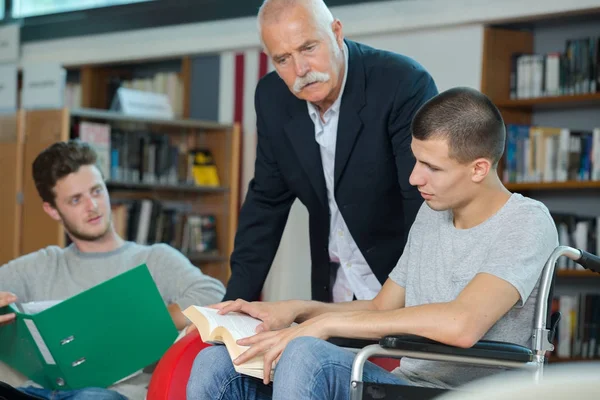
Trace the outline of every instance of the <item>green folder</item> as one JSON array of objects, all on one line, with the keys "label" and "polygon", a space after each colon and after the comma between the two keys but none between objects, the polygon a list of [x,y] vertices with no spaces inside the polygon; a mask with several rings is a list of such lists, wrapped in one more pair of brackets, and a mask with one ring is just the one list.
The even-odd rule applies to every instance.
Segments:
[{"label": "green folder", "polygon": [[175,340],[178,333],[165,304],[146,265],[139,266],[35,314],[22,313],[15,304],[0,309],[1,314],[15,312],[17,316],[15,321],[0,327],[0,361],[4,362],[45,388],[57,390],[77,389],[87,387],[107,387],[157,361]]}]

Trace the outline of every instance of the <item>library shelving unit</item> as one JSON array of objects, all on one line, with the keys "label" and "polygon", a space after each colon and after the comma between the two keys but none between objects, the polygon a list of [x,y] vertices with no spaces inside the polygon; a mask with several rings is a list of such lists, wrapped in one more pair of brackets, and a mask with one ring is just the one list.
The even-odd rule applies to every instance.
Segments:
[{"label": "library shelving unit", "polygon": [[18,193],[22,193],[22,175],[18,173],[7,173],[11,171],[23,171],[23,151],[24,143],[23,126],[23,112],[19,111],[17,114],[0,116],[0,171],[2,171],[2,179],[0,179],[0,219],[2,226],[0,233],[0,266],[20,255],[20,249],[22,202]]},{"label": "library shelving unit", "polygon": [[[492,99],[501,112],[506,124],[514,124],[533,125],[536,112],[552,110],[575,110],[583,107],[588,108],[596,108],[596,112],[600,112],[600,92],[584,94],[518,99],[510,99],[510,93],[511,55],[517,53],[534,53],[534,33],[526,30],[517,30],[493,27],[487,27],[484,34],[483,63],[481,90]],[[505,183],[509,190],[527,193],[540,190],[556,190],[571,191],[579,189],[600,189],[600,181],[566,181],[567,182],[523,183]],[[503,165],[501,165],[499,171],[501,177]],[[599,29],[596,36],[600,36]],[[597,19],[600,23],[600,14]]]},{"label": "library shelving unit", "polygon": [[[187,205],[185,214],[209,214],[215,218],[218,251],[185,253],[188,258],[205,272],[226,283],[229,277],[229,256],[232,251],[239,205],[240,129],[238,124],[224,125],[204,120],[191,120],[191,109],[197,110],[203,104],[193,104],[192,90],[202,89],[199,83],[193,80],[194,55],[181,55],[163,58],[121,60],[85,65],[66,65],[65,105],[63,109],[20,110],[14,115],[0,116],[0,166],[3,171],[17,171],[8,178],[5,173],[0,181],[0,222],[6,227],[0,235],[3,244],[0,248],[0,266],[19,256],[52,244],[64,246],[68,241],[61,226],[52,222],[43,211],[31,178],[31,163],[40,151],[52,143],[77,136],[76,124],[86,121],[108,124],[130,132],[144,130],[154,134],[163,134],[169,137],[169,141],[192,148],[209,149],[215,162],[221,184],[217,187],[185,184],[112,181],[108,178],[107,183],[112,203],[148,200],[171,203],[175,202]],[[120,87],[165,94],[168,98],[175,116],[173,120],[136,118],[109,111],[116,91]],[[19,70],[18,83],[18,98],[20,102],[23,71]]]},{"label": "library shelving unit", "polygon": [[[600,87],[596,93],[592,93],[530,98],[511,98],[511,69],[514,73],[513,54],[542,54],[552,52],[564,52],[567,40],[590,36],[600,38],[600,13],[594,15],[554,17],[544,20],[538,19],[485,27],[482,60],[482,70],[481,91],[490,97],[502,114],[506,124],[548,126],[590,131],[594,128],[600,128]],[[575,215],[600,216],[600,181],[569,180],[560,182],[524,182],[520,183],[504,182],[507,189],[539,200],[546,204],[551,212],[566,213]],[[556,290],[561,294],[571,293],[600,295],[600,275],[586,271],[568,269],[557,271]],[[551,362],[598,360],[600,352],[592,357],[580,357],[574,350],[570,357],[558,357],[555,351],[551,358]],[[502,179],[504,176],[504,160],[501,160],[498,172]],[[575,312],[581,311],[578,305]]]},{"label": "library shelving unit", "polygon": [[68,101],[66,105],[75,108],[109,109],[114,93],[119,86],[124,86],[136,89],[164,93],[169,96],[175,115],[181,118],[189,118],[192,81],[192,59],[189,55],[176,58],[122,62],[117,62],[106,64],[75,66],[67,67],[67,90],[72,83],[78,89],[74,101]]},{"label": "library shelving unit", "polygon": [[[192,183],[141,183],[106,180],[113,205],[123,202],[147,199],[160,202],[175,202],[185,205],[188,214],[209,214],[215,217],[216,250],[209,253],[183,253],[204,272],[226,283],[230,275],[229,261],[237,225],[239,186],[239,126],[212,122],[184,119],[139,118],[104,110],[87,108],[73,109],[62,109],[20,111],[19,115],[23,122],[23,136],[28,139],[23,147],[22,172],[21,176],[23,191],[21,224],[15,223],[15,229],[20,229],[19,255],[26,254],[49,245],[65,246],[67,240],[62,226],[45,215],[31,176],[31,165],[37,154],[53,142],[67,140],[73,137],[78,124],[84,121],[106,124],[117,129],[125,136],[141,131],[159,135],[175,146],[183,146],[187,149],[208,149],[212,154],[219,178],[219,186],[199,186]],[[17,183],[3,180],[2,184],[17,187]],[[3,207],[3,219],[7,212]]]}]

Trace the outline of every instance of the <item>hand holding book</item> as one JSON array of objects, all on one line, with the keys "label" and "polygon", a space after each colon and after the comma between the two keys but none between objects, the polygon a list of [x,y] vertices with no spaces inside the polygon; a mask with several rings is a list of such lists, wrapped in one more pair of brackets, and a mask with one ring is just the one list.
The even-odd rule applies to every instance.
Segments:
[{"label": "hand holding book", "polygon": [[[227,312],[228,309],[246,309],[259,316],[258,310],[265,311],[271,305],[275,311],[277,307],[272,303],[239,303],[226,310],[225,307],[215,308],[193,306],[189,307],[184,311],[184,315],[197,327],[203,341],[209,343],[221,343],[225,345],[232,360],[235,370],[240,373],[262,379],[267,385],[273,378],[273,369],[288,343],[297,336],[309,336],[325,338],[324,324],[320,324],[321,318],[317,317],[300,325],[295,324],[278,330],[266,330],[256,333],[258,327],[266,321],[235,311]],[[281,315],[281,319],[273,319],[270,326],[276,326],[292,319],[293,309],[271,315]],[[289,313],[286,320],[284,314]],[[231,306],[231,302],[226,305]]]},{"label": "hand holding book", "polygon": [[271,330],[277,330],[288,327],[296,320],[299,310],[297,310],[296,303],[292,301],[274,302],[248,302],[241,299],[233,301],[228,301],[208,307],[217,309],[220,315],[224,315],[231,312],[237,312],[246,314],[254,318],[258,319],[262,322],[257,326],[256,333]]},{"label": "hand holding book", "polygon": [[243,364],[249,360],[261,355],[263,356],[264,373],[263,374],[263,383],[268,384],[273,378],[273,372],[278,362],[289,342],[295,338],[305,336],[309,336],[323,339],[327,339],[327,331],[322,318],[316,317],[299,325],[295,325],[278,331],[266,331],[237,341],[237,345],[249,346],[248,350],[233,360],[234,366]]}]

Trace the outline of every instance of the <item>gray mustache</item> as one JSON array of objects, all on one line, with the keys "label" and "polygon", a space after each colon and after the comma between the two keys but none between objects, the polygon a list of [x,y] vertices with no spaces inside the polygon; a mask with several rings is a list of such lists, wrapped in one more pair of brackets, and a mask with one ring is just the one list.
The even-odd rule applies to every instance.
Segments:
[{"label": "gray mustache", "polygon": [[330,79],[330,75],[327,73],[312,71],[302,77],[298,77],[294,83],[293,89],[296,93],[301,91],[306,85],[317,82],[325,82]]}]

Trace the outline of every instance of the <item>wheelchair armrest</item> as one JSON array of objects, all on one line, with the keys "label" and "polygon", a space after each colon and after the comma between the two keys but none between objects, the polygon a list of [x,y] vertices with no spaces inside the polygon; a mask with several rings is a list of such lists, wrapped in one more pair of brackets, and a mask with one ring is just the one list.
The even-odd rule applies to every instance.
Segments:
[{"label": "wheelchair armrest", "polygon": [[494,341],[489,341],[483,340],[478,342],[470,348],[461,348],[448,345],[422,337],[413,335],[395,335],[382,338],[379,342],[380,346],[387,349],[407,350],[433,354],[443,354],[447,355],[471,357],[491,359],[505,361],[511,361],[527,363],[533,360],[533,351],[526,347],[520,345]]},{"label": "wheelchair armrest", "polygon": [[355,339],[340,337],[330,337],[327,341],[339,347],[347,348],[352,349],[361,349],[369,345],[378,344],[380,340],[374,339]]}]

